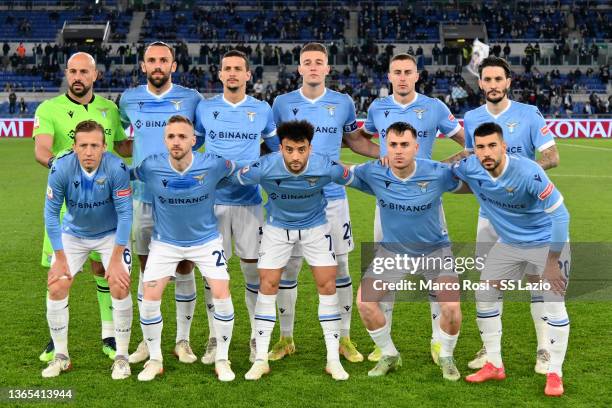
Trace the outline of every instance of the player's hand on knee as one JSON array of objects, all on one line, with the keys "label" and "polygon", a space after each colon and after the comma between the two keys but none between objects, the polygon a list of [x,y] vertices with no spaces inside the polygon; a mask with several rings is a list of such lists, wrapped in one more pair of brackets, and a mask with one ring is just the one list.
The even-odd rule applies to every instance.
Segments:
[{"label": "player's hand on knee", "polygon": [[66,279],[71,280],[72,276],[69,270],[68,265],[66,261],[61,259],[57,259],[53,264],[49,270],[48,275],[48,280],[47,285],[51,286],[61,279]]},{"label": "player's hand on knee", "polygon": [[543,275],[544,280],[551,285],[551,290],[555,293],[560,295],[564,295],[566,287],[566,280],[561,271],[557,262],[555,261],[549,261],[547,260]]},{"label": "player's hand on knee", "polygon": [[120,260],[111,260],[108,267],[106,271],[105,277],[108,281],[109,285],[118,286],[122,289],[130,289],[131,279],[123,264]]}]

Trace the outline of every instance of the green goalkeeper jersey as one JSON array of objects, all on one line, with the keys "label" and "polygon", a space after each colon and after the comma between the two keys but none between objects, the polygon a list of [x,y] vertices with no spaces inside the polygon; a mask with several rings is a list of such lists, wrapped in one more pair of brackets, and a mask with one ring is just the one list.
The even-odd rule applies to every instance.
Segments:
[{"label": "green goalkeeper jersey", "polygon": [[33,136],[44,134],[49,134],[53,136],[52,152],[55,156],[67,150],[72,148],[75,127],[80,122],[86,120],[94,120],[104,127],[107,150],[113,151],[114,142],[122,141],[127,138],[121,123],[118,109],[114,102],[94,94],[91,101],[87,104],[83,105],[70,98],[66,93],[47,100],[36,109]]}]

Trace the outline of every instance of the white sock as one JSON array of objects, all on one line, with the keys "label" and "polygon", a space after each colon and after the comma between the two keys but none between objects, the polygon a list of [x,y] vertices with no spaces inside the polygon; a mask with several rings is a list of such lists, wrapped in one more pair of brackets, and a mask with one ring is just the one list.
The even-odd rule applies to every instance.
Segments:
[{"label": "white sock", "polygon": [[441,310],[437,300],[437,295],[433,292],[429,292],[429,301],[431,314],[430,315],[431,318],[432,334],[431,342],[440,342],[440,334],[441,330],[440,325],[440,320]]},{"label": "white sock", "polygon": [[215,330],[217,338],[216,361],[224,360],[228,360],[228,352],[231,341],[234,324],[234,310],[231,298],[231,296],[225,299],[213,299],[214,305],[215,306],[214,319]]},{"label": "white sock", "polygon": [[384,326],[378,329],[372,330],[367,330],[370,336],[379,349],[381,349],[382,355],[391,356],[395,356],[399,354],[399,353],[394,344],[391,337],[391,329],[387,321]]},{"label": "white sock", "polygon": [[276,320],[276,303],[277,295],[265,295],[260,292],[258,295],[254,316],[256,328],[256,359],[266,361],[268,360],[268,354],[270,339]]},{"label": "white sock", "polygon": [[137,292],[137,299],[139,310],[142,304],[144,288],[143,290],[144,283],[143,281],[144,273],[142,269],[141,269],[139,273],[139,280]]},{"label": "white sock", "polygon": [[67,348],[68,338],[69,310],[68,305],[68,297],[61,300],[52,300],[47,295],[47,319],[52,340],[53,340],[56,354],[60,354],[68,356],[68,346]]},{"label": "white sock", "polygon": [[194,269],[188,274],[176,274],[175,281],[176,320],[177,327],[176,338],[176,344],[181,340],[190,340],[190,330],[196,305],[196,287]]},{"label": "white sock", "polygon": [[548,348],[547,324],[545,320],[545,311],[543,293],[542,291],[531,291],[531,302],[530,309],[536,333],[537,343],[537,351],[542,349],[547,350]]},{"label": "white sock", "polygon": [[295,316],[295,310],[297,298],[297,278],[302,266],[303,258],[292,256],[283,270],[279,287],[277,302],[278,313],[280,325],[281,336],[286,337],[292,337],[294,328]]},{"label": "white sock", "polygon": [[352,283],[349,271],[348,258],[348,254],[343,254],[341,255],[336,255],[337,264],[336,287],[336,292],[338,296],[339,305],[339,309],[341,317],[340,326],[340,337],[349,337],[350,333],[353,299],[353,290]]},{"label": "white sock", "polygon": [[340,326],[341,314],[340,316],[338,305],[338,294],[328,295],[323,295],[319,294],[319,299],[318,316],[323,331],[327,353],[327,361],[339,361],[339,348]]},{"label": "white sock", "polygon": [[255,339],[255,326],[254,315],[259,287],[259,276],[257,267],[257,263],[247,263],[240,260],[240,265],[244,276],[245,284],[245,301],[248,311],[251,329],[250,339]]},{"label": "white sock", "polygon": [[116,342],[116,356],[122,356],[127,358],[129,354],[128,350],[129,346],[133,316],[133,305],[131,296],[128,292],[128,296],[122,299],[111,298],[113,308],[114,334]]},{"label": "white sock", "polygon": [[441,344],[440,357],[452,357],[455,349],[459,334],[451,335],[447,333],[439,327],[438,340]]},{"label": "white sock", "polygon": [[101,333],[102,339],[115,336],[115,329],[113,321],[101,321],[101,329],[102,327]]},{"label": "white sock", "polygon": [[390,291],[385,294],[384,298],[387,300],[379,302],[379,307],[382,311],[385,317],[389,330],[391,330],[395,298],[395,291]]},{"label": "white sock", "polygon": [[144,339],[150,354],[150,359],[162,361],[163,359],[161,349],[161,337],[163,326],[163,321],[160,308],[161,301],[154,301],[143,299],[140,310],[140,321]]},{"label": "white sock", "polygon": [[494,366],[499,368],[503,366],[501,355],[501,347],[502,327],[501,318],[498,306],[498,302],[482,302],[476,301],[477,313],[477,322],[481,335],[482,340],[487,352],[487,358]]},{"label": "white sock", "polygon": [[204,279],[204,291],[206,306],[207,316],[208,322],[209,334],[208,339],[216,338],[215,328],[214,323],[214,304],[212,294],[207,282]]},{"label": "white sock", "polygon": [[553,302],[546,302],[545,306],[547,318],[548,334],[549,339],[547,349],[550,354],[550,361],[548,371],[550,373],[555,373],[562,378],[562,367],[567,349],[570,329],[570,323],[564,302],[559,301]]}]

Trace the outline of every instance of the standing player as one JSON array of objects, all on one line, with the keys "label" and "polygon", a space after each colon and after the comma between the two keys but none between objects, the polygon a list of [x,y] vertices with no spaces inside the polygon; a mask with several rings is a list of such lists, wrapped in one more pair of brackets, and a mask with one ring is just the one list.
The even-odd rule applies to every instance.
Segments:
[{"label": "standing player", "polygon": [[[339,160],[341,146],[343,142],[355,152],[366,156],[375,158],[379,156],[379,146],[356,132],[357,126],[354,104],[350,96],[333,91],[325,87],[325,79],[330,70],[327,50],[324,45],[317,43],[308,43],[301,50],[298,70],[303,80],[302,88],[277,97],[273,105],[274,121],[279,125],[283,122],[294,120],[306,120],[314,126],[315,133],[312,145],[313,152],[327,155],[333,160]],[[353,300],[352,284],[348,263],[348,253],[354,248],[348,203],[344,188],[330,183],[324,190],[325,198],[329,201],[326,211],[338,264],[336,281],[341,315],[341,329],[340,352],[350,362],[360,362],[364,359],[350,339],[350,328]],[[281,338],[273,347],[270,356],[270,360],[277,360],[295,352],[293,332],[297,294],[297,278],[303,260],[299,253],[294,253],[284,270],[278,297],[278,309],[280,318]]]},{"label": "standing player", "polygon": [[[95,121],[87,120],[78,124],[74,130],[73,152],[55,161],[49,175],[45,208],[45,223],[54,252],[48,276],[47,317],[50,331],[55,347],[55,356],[42,372],[43,377],[55,377],[72,367],[68,351],[68,324],[69,320],[68,297],[74,276],[79,272],[91,251],[100,253],[110,288],[117,351],[112,369],[112,379],[123,379],[130,376],[130,368],[127,361],[132,319],[132,302],[130,291],[131,254],[128,243],[132,219],[132,208],[128,169],[120,159],[106,152],[105,129]],[[60,220],[60,210],[66,201],[68,207],[62,222]]]},{"label": "standing player", "polygon": [[[484,59],[479,68],[480,79],[478,83],[486,98],[486,104],[465,114],[464,123],[466,134],[466,150],[474,151],[474,130],[481,124],[488,122],[497,123],[502,129],[508,153],[523,156],[532,160],[536,160],[536,150],[540,152],[540,158],[536,161],[545,170],[555,167],[559,164],[559,154],[551,133],[537,107],[509,100],[508,95],[511,84],[511,74],[510,67],[504,59],[492,56]],[[531,301],[531,312],[536,331],[537,347],[535,371],[545,375],[550,357],[548,352],[547,326],[544,320],[544,305],[541,291],[533,290]],[[485,257],[491,247],[498,239],[498,234],[491,224],[485,211],[481,207],[479,214],[477,233],[477,257]],[[483,346],[474,359],[467,365],[473,369],[481,368],[486,362],[486,350]],[[535,282],[539,280],[533,266],[527,266],[526,272],[528,279]]]},{"label": "standing player", "polygon": [[161,341],[163,322],[160,308],[163,292],[171,277],[175,276],[175,272],[180,261],[188,260],[195,263],[206,280],[212,293],[215,310],[214,321],[217,344],[215,360],[215,370],[220,381],[232,381],[235,377],[228,359],[228,352],[234,324],[234,312],[229,289],[229,281],[222,241],[218,231],[214,213],[215,191],[219,181],[233,172],[235,164],[210,153],[203,154],[191,151],[196,142],[193,126],[190,120],[180,115],[169,117],[165,132],[165,143],[168,153],[149,156],[133,169],[135,177],[146,184],[153,197],[152,208],[154,221],[153,236],[150,246],[150,253],[144,274],[144,288],[142,305],[140,309],[140,321],[150,358],[137,378],[141,381],[150,381],[163,372]]},{"label": "standing player", "polygon": [[276,318],[275,307],[282,269],[287,263],[295,247],[300,247],[312,270],[319,295],[319,320],[323,331],[327,352],[326,372],[335,380],[347,380],[349,376],[340,364],[339,355],[340,317],[336,284],[336,260],[330,226],[326,218],[325,206],[327,202],[322,189],[331,182],[347,184],[349,171],[326,156],[312,152],[313,127],[308,121],[289,121],[279,125],[277,133],[280,140],[280,153],[272,153],[244,168],[234,176],[241,185],[261,185],[268,195],[266,224],[263,230],[258,267],[260,279],[260,287],[255,309],[256,341],[256,360],[244,378],[248,380],[257,380],[270,371],[268,363],[268,349]]},{"label": "standing player", "polygon": [[[36,110],[34,127],[35,149],[35,158],[41,165],[50,168],[56,158],[70,150],[73,146],[74,130],[77,124],[84,120],[94,120],[103,126],[106,146],[123,156],[129,156],[129,151],[126,136],[120,121],[117,107],[113,102],[94,93],[93,86],[98,74],[94,58],[90,54],[79,52],[69,58],[65,72],[68,88],[66,93],[43,102]],[[102,329],[103,352],[114,360],[116,350],[111,303],[111,295],[99,254],[93,251],[90,256],[93,275],[96,282]],[[46,232],[45,232],[41,264],[45,267],[49,268],[53,250]],[[38,359],[46,363],[54,358],[54,342],[50,341]],[[63,215],[67,209],[63,206],[61,211]]]},{"label": "standing player", "polygon": [[[380,209],[380,219],[385,239],[377,249],[375,258],[392,258],[399,254],[415,258],[428,259],[422,264],[448,263],[447,259],[453,259],[442,209],[442,193],[458,191],[463,184],[454,177],[449,165],[417,157],[420,146],[415,128],[404,122],[395,122],[385,130],[385,141],[389,167],[384,166],[378,161],[372,161],[353,168],[354,178],[349,185],[376,196]],[[376,271],[367,273],[360,286],[357,296],[357,304],[366,329],[381,352],[377,365],[369,372],[369,376],[381,376],[401,366],[401,358],[391,339],[390,324],[380,307],[380,301],[389,294],[387,290],[377,290],[373,283],[377,279],[390,282],[401,280],[404,274],[421,274],[429,281],[439,285],[458,284],[457,275],[450,264],[446,267],[434,265],[430,267],[421,266],[416,270],[398,272],[394,270],[376,276]],[[445,380],[458,381],[460,376],[452,355],[458,338],[461,322],[461,313],[458,290],[434,291],[441,315],[438,321],[437,340],[441,343],[438,360]]]},{"label": "standing player", "polygon": [[[395,122],[405,122],[411,124],[417,131],[419,149],[417,154],[418,158],[431,159],[434,142],[439,132],[450,138],[463,147],[465,142],[463,129],[446,105],[437,98],[431,98],[416,92],[415,85],[419,79],[416,59],[410,54],[399,54],[392,57],[389,66],[388,79],[392,86],[392,94],[386,97],[375,100],[370,106],[365,124],[359,131],[365,136],[369,138],[375,133],[379,134],[381,149],[379,156],[383,157],[387,155],[386,142],[386,129]],[[431,352],[433,360],[437,364],[441,345],[439,337],[440,331],[439,326],[440,308],[433,292],[429,296],[432,329]],[[377,204],[375,211],[374,236],[374,242],[382,242],[384,239],[380,222],[380,210]],[[394,293],[390,293],[389,300],[381,303],[390,327],[392,323],[393,299]],[[380,357],[380,349],[376,348],[367,358],[371,361],[378,361]],[[467,155],[463,149],[458,155]]]},{"label": "standing player", "polygon": [[[125,126],[131,125],[134,131],[133,152],[133,164],[138,165],[149,155],[167,152],[164,143],[164,128],[169,117],[176,114],[182,115],[193,121],[197,105],[202,98],[198,92],[172,83],[171,78],[177,67],[173,49],[163,42],[154,42],[146,48],[141,68],[147,77],[147,84],[124,91],[120,101],[120,113]],[[196,302],[196,288],[192,262],[180,262],[175,279],[175,290],[177,329],[175,352],[181,362],[193,364],[197,359],[189,344],[190,330]],[[152,210],[151,206],[152,196],[147,187],[141,181],[134,181],[134,231],[135,251],[138,255],[141,265],[138,290],[139,306],[142,299],[142,275],[145,270],[153,226]],[[130,358],[130,364],[146,360],[149,355],[143,340]]]},{"label": "standing player", "polygon": [[[248,58],[242,51],[233,50],[228,52],[222,57],[219,77],[223,85],[223,94],[200,102],[196,111],[196,128],[205,141],[206,151],[236,162],[239,167],[255,161],[259,156],[261,139],[273,151],[278,151],[278,140],[270,106],[265,102],[246,95],[246,85],[251,77]],[[245,299],[251,324],[250,346],[251,350],[250,361],[254,363],[255,353],[255,333],[253,316],[259,285],[259,278],[257,270],[258,249],[263,220],[262,198],[258,186],[229,185],[218,190],[216,195],[215,208],[219,231],[223,237],[225,254],[228,259],[232,256],[232,239],[236,249],[236,254],[240,259],[240,265],[245,281]],[[209,338],[205,354],[202,358],[203,363],[210,364],[214,362],[216,343],[213,321],[214,308],[207,307],[209,328]],[[210,290],[205,290],[207,306],[212,305]]]},{"label": "standing player", "polygon": [[489,122],[481,125],[474,130],[475,155],[458,162],[453,169],[456,175],[469,185],[500,237],[488,254],[480,280],[491,285],[490,290],[476,291],[477,322],[487,354],[487,361],[479,371],[466,377],[467,381],[476,383],[492,380],[504,380],[505,374],[501,353],[501,340],[502,328],[500,308],[500,284],[505,281],[520,281],[524,274],[524,263],[534,265],[536,273],[553,289],[543,293],[544,319],[549,340],[548,349],[550,361],[546,368],[547,374],[545,394],[549,396],[563,395],[562,366],[567,348],[570,326],[563,298],[569,273],[569,245],[568,240],[569,216],[561,195],[538,164],[523,156],[506,154],[508,147],[504,140],[502,127],[495,123]]}]

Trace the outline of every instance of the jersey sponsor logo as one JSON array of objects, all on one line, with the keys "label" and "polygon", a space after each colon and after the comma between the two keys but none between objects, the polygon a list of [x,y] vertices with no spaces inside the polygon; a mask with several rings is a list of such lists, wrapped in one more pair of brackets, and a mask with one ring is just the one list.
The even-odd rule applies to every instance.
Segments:
[{"label": "jersey sponsor logo", "polygon": [[92,209],[109,204],[111,201],[111,197],[106,199],[102,201],[88,202],[77,202],[73,200],[68,200],[67,203],[69,207],[76,207],[80,209]]},{"label": "jersey sponsor logo", "polygon": [[416,108],[413,110],[416,114],[418,119],[423,119],[423,116],[426,111],[425,109],[417,108]]},{"label": "jersey sponsor logo", "polygon": [[52,188],[49,186],[47,186],[47,190],[46,194],[48,199],[51,200],[53,200],[53,196],[54,197]]},{"label": "jersey sponsor logo", "polygon": [[430,182],[428,181],[422,181],[424,182],[419,182],[415,183],[419,186],[421,192],[423,193],[427,192],[427,186],[428,186]]},{"label": "jersey sponsor logo", "polygon": [[184,198],[170,197],[158,196],[158,200],[163,204],[174,205],[186,205],[197,204],[205,201],[209,199],[209,194],[205,194],[197,197],[188,197]]},{"label": "jersey sponsor logo", "polygon": [[260,136],[260,134],[256,133],[243,132],[237,131],[223,131],[215,132],[212,130],[210,130],[208,136],[210,140],[214,140],[215,138],[222,139],[245,140],[257,140]]},{"label": "jersey sponsor logo", "polygon": [[538,197],[540,200],[544,200],[551,195],[554,189],[554,185],[551,181],[546,187],[538,196]]},{"label": "jersey sponsor logo", "polygon": [[272,193],[268,196],[273,200],[279,199],[286,200],[301,200],[311,198],[321,194],[322,193],[318,191],[314,191],[316,192],[296,194],[286,193]]},{"label": "jersey sponsor logo", "polygon": [[506,125],[508,128],[509,133],[513,133],[515,129],[519,124],[519,122],[507,122]]},{"label": "jersey sponsor logo", "polygon": [[250,122],[254,122],[256,114],[256,112],[246,112],[248,118]]},{"label": "jersey sponsor logo", "polygon": [[523,150],[522,146],[507,146],[507,153],[515,154],[518,153],[522,153],[523,151]]},{"label": "jersey sponsor logo", "polygon": [[128,187],[128,188],[120,190],[119,189],[116,193],[116,196],[120,198],[121,197],[129,197],[131,194],[131,188]]},{"label": "jersey sponsor logo", "polygon": [[338,128],[337,127],[317,126],[315,129],[315,133],[324,133],[333,134],[338,132]]},{"label": "jersey sponsor logo", "polygon": [[432,208],[432,204],[431,202],[419,205],[415,205],[401,204],[393,202],[387,202],[381,198],[378,202],[380,207],[386,209],[400,212],[413,213],[419,213],[428,210]]},{"label": "jersey sponsor logo", "polygon": [[417,131],[417,136],[420,137],[424,138],[428,137],[430,132],[425,130],[426,131]]},{"label": "jersey sponsor logo", "polygon": [[549,129],[547,125],[543,126],[540,130],[543,136],[547,135],[549,133]]},{"label": "jersey sponsor logo", "polygon": [[479,196],[482,200],[490,203],[498,207],[506,209],[522,209],[526,208],[526,204],[522,203],[512,204],[499,201],[488,197],[482,193],[480,193]]}]

